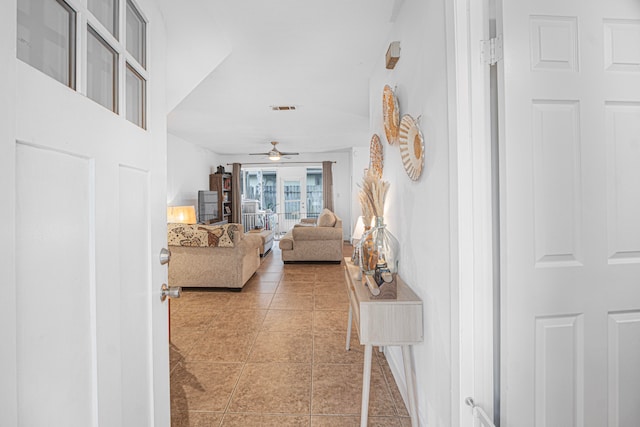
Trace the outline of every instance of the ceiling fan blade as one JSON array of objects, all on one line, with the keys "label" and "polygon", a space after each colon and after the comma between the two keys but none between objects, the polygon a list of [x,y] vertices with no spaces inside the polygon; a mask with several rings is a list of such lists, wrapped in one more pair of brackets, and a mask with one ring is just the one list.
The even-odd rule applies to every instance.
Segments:
[{"label": "ceiling fan blade", "polygon": [[272,148],[269,152],[263,153],[249,153],[249,155],[271,156],[275,157],[271,160],[275,160],[275,158],[277,158],[284,156],[299,155],[299,153],[295,152],[282,152],[277,149],[276,146],[279,142],[273,141],[271,142]]}]

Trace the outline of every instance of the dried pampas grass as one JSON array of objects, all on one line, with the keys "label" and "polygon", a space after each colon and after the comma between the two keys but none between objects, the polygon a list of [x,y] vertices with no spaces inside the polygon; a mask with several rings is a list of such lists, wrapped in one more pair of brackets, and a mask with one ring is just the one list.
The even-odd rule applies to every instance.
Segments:
[{"label": "dried pampas grass", "polygon": [[378,178],[370,169],[364,176],[359,196],[362,209],[363,217],[365,224],[370,223],[371,219],[369,216],[369,222],[366,222],[369,215],[380,217],[384,216],[384,204],[390,185],[389,183]]}]

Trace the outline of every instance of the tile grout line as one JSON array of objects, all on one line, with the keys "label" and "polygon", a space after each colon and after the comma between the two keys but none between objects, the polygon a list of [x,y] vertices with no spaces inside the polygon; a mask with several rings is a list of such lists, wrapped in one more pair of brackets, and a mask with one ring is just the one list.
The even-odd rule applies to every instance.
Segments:
[{"label": "tile grout line", "polygon": [[[239,383],[242,376],[245,371],[249,358],[252,352],[258,337],[261,331],[265,321],[268,315],[273,298],[274,293],[269,303],[269,305],[266,309],[265,315],[262,319],[257,329],[257,333],[255,335],[247,353],[244,362],[242,362],[242,367],[233,387],[226,405],[225,406],[222,417],[220,421],[220,426],[222,426],[225,418],[229,412],[229,408],[236,391]],[[262,310],[262,308],[259,308],[255,310]],[[278,285],[276,288],[280,285],[278,281]]]}]

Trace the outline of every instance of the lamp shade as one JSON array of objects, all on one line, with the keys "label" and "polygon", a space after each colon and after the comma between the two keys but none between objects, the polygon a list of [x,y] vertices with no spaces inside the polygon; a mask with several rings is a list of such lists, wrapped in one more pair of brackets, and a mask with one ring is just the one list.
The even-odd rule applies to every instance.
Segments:
[{"label": "lamp shade", "polygon": [[356,223],[351,237],[352,239],[352,244],[355,242],[360,240],[364,232],[364,228],[363,217],[359,216]]},{"label": "lamp shade", "polygon": [[196,214],[194,206],[175,206],[167,208],[167,223],[173,223],[196,224]]}]

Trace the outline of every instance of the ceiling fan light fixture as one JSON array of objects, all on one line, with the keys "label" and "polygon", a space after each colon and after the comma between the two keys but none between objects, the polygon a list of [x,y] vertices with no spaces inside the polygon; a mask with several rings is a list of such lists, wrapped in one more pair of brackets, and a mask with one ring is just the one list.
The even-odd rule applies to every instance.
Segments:
[{"label": "ceiling fan light fixture", "polygon": [[281,158],[280,153],[277,151],[273,150],[269,152],[268,156],[269,160],[274,161],[279,161]]}]

